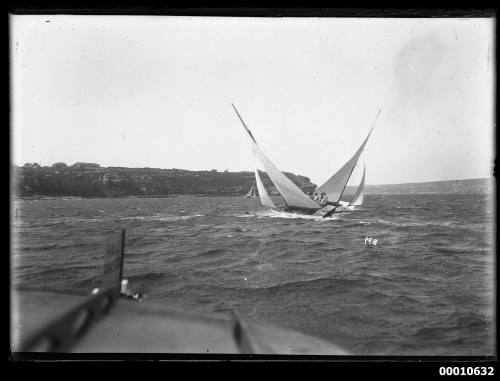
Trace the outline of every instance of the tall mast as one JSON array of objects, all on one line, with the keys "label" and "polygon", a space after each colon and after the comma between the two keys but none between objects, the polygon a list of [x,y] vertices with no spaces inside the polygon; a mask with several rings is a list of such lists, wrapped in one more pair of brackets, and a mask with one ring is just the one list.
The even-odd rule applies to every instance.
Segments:
[{"label": "tall mast", "polygon": [[243,126],[252,139],[255,143],[256,145],[257,143],[251,132],[248,128],[246,124],[245,124],[243,120],[233,103],[231,103],[232,106],[241,122]]}]

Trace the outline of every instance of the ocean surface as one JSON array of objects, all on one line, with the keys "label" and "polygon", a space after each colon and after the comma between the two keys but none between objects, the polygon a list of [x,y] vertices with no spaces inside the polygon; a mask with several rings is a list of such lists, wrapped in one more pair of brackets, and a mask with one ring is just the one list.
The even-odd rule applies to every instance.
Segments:
[{"label": "ocean surface", "polygon": [[[333,220],[268,211],[257,200],[240,197],[193,197],[89,199],[69,198],[26,199],[13,201],[12,240],[12,285],[47,290],[89,292],[100,285],[103,273],[104,238],[106,234],[126,228],[124,277],[129,280],[130,289],[147,294],[146,300],[202,312],[226,312],[233,309],[246,318],[290,328],[328,340],[357,355],[496,355],[495,328],[495,208],[492,195],[366,195],[364,205],[352,212],[336,214]],[[376,239],[376,245],[367,244],[366,237]]]}]

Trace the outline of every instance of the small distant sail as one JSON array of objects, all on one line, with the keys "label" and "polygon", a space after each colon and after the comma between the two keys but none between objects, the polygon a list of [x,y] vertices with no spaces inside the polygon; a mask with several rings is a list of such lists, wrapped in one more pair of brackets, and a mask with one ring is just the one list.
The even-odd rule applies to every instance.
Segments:
[{"label": "small distant sail", "polygon": [[365,178],[366,166],[364,166],[364,168],[362,178],[359,186],[356,193],[352,199],[349,204],[351,206],[359,206],[363,204],[364,196],[364,191],[363,193],[364,188]]},{"label": "small distant sail", "polygon": [[252,198],[256,198],[255,190],[255,186],[253,184],[251,188],[244,197]]},{"label": "small distant sail", "polygon": [[360,147],[354,155],[349,161],[345,163],[343,167],[338,171],[320,187],[318,187],[316,191],[321,193],[324,192],[326,193],[330,201],[339,201],[351,176],[355,166],[373,130],[373,127],[377,119],[380,114],[381,110],[379,110],[378,114],[372,127],[368,135]]},{"label": "small distant sail", "polygon": [[[271,180],[282,196],[288,206],[312,210],[317,210],[321,208],[312,200],[297,186],[280,171],[267,157],[259,148],[254,137],[246,125],[233,104],[232,105],[247,133],[251,143],[254,155],[259,159]],[[261,190],[259,186],[258,179],[260,178],[257,172],[256,176],[259,193],[261,196],[261,202],[263,199]]]}]

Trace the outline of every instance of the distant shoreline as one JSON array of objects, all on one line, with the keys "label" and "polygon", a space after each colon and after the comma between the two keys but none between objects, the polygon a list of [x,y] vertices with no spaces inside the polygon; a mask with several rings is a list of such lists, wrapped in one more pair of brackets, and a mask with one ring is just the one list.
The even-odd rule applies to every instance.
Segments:
[{"label": "distant shoreline", "polygon": [[[245,172],[193,171],[174,169],[129,168],[121,167],[102,167],[94,163],[78,163],[70,167],[62,163],[57,163],[52,167],[41,167],[34,164],[15,168],[12,181],[14,197],[24,199],[46,197],[67,198],[71,197],[84,198],[157,198],[186,196],[211,197],[243,197],[255,183],[255,174],[249,171]],[[478,179],[451,180],[417,183],[384,184],[378,185],[365,184],[364,195],[375,194],[476,194],[495,193],[495,180],[491,178],[480,178]],[[317,187],[308,177],[287,172],[283,173],[299,188],[305,193],[314,192]],[[266,172],[262,172],[261,177],[264,186],[271,194],[278,195],[278,190]],[[358,185],[346,186],[344,197],[356,192]]]},{"label": "distant shoreline", "polygon": [[14,197],[15,200],[45,199],[110,199],[117,198],[121,199],[132,198],[164,198],[187,197],[243,197],[245,197],[239,194],[174,194],[170,195],[145,195],[123,196],[111,196],[107,197],[91,196],[38,196],[36,195],[32,196],[18,197]]},{"label": "distant shoreline", "polygon": [[[15,201],[42,200],[59,199],[134,199],[157,198],[197,197],[203,198],[210,197],[226,197],[245,198],[244,195],[236,194],[177,194],[175,195],[159,195],[151,196],[153,195],[135,196],[115,196],[107,197],[85,196],[37,196],[15,197],[12,199]],[[491,196],[495,195],[491,192],[465,193],[453,193],[449,192],[437,193],[368,193],[364,196],[394,196],[407,195],[418,196],[441,195],[456,195],[460,196],[464,195],[475,196]],[[349,197],[353,195],[345,195]],[[281,197],[279,196],[271,196],[274,197]]]}]

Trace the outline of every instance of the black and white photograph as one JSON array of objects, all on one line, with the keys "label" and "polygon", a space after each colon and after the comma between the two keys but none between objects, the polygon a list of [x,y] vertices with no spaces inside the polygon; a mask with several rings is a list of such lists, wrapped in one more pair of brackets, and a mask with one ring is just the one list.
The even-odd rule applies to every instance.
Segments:
[{"label": "black and white photograph", "polygon": [[9,14],[11,175],[10,344],[11,353],[102,354],[174,354],[178,356],[269,355],[287,357],[456,356],[496,357],[496,219],[495,144],[495,16],[465,17],[260,17],[151,14]]}]

